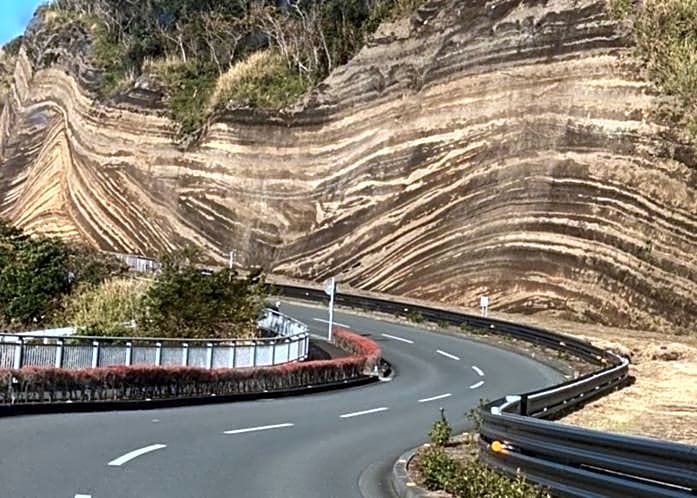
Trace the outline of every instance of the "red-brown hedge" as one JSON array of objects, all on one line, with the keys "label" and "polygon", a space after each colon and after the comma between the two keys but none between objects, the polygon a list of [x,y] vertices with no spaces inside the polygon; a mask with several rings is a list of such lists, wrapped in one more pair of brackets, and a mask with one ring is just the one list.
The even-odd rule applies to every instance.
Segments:
[{"label": "red-brown hedge", "polygon": [[371,373],[380,360],[381,354],[379,347],[371,340],[337,327],[334,337],[338,345],[353,354],[343,358],[295,363],[272,367],[225,369],[210,370],[191,367],[123,366],[71,370],[67,369],[28,367],[17,370],[0,369],[0,403],[12,403],[108,400],[136,400],[235,394],[285,390],[310,385],[319,385],[353,379]]}]

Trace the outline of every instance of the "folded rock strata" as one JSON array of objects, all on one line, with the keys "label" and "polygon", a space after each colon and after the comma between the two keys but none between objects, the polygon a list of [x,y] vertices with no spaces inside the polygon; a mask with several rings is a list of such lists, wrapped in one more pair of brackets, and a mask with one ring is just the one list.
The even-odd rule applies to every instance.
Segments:
[{"label": "folded rock strata", "polygon": [[278,273],[319,280],[335,274],[354,287],[475,306],[480,294],[489,294],[493,308],[508,311],[559,310],[570,316],[630,327],[686,328],[697,320],[697,164],[695,153],[654,112],[660,100],[640,78],[640,69],[630,55],[630,38],[606,15],[604,2],[595,0],[503,1],[430,0],[411,20],[384,25],[351,62],[337,70],[298,107],[275,115],[245,109],[226,112],[211,119],[198,144],[185,151],[176,145],[176,125],[165,114],[158,91],[143,83],[118,99],[99,101],[93,89],[98,75],[83,56],[84,44],[72,43],[45,68],[37,62],[50,46],[39,22],[32,25],[14,72],[14,80],[0,117],[0,213],[30,231],[83,239],[108,251],[153,254],[192,243],[202,246],[210,258],[222,262],[233,248],[244,265],[259,264]]}]

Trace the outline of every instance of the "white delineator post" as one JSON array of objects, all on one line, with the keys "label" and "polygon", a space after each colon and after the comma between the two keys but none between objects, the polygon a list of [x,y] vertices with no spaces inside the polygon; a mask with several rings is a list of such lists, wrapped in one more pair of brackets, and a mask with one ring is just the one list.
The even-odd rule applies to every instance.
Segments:
[{"label": "white delineator post", "polygon": [[328,331],[328,340],[331,341],[332,339],[333,317],[334,295],[335,295],[336,287],[335,278],[333,277],[325,281],[325,293],[330,296],[329,310]]}]

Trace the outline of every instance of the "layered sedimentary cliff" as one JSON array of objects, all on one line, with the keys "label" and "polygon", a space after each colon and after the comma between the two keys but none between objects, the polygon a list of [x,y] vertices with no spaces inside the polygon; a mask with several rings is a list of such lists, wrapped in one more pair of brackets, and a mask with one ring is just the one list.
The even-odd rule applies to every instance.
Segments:
[{"label": "layered sedimentary cliff", "polygon": [[689,327],[697,317],[697,166],[694,151],[654,116],[658,100],[641,79],[627,47],[629,41],[606,15],[602,0],[502,1],[431,0],[410,21],[384,25],[352,62],[336,71],[300,106],[279,116],[241,110],[214,117],[198,145],[184,152],[176,144],[174,125],[163,112],[158,91],[141,81],[129,94],[105,103],[92,91],[95,74],[78,42],[51,56],[52,65],[39,64],[49,44],[38,21],[29,30],[0,119],[0,213],[31,231],[84,239],[106,250],[151,254],[191,242],[203,246],[211,257],[220,260],[234,248],[244,264],[258,264],[289,275],[321,279],[331,274],[362,288],[475,306],[481,292],[490,295],[494,309],[513,311],[559,310],[606,323],[646,327]]}]

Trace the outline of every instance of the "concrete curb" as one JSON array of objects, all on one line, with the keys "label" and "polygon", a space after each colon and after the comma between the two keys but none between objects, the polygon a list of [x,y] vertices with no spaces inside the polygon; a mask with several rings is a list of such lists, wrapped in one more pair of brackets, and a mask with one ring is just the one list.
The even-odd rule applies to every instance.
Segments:
[{"label": "concrete curb", "polygon": [[0,418],[21,415],[52,414],[63,413],[148,410],[187,406],[195,406],[209,404],[217,404],[244,401],[306,395],[342,389],[362,386],[373,383],[378,382],[378,376],[364,376],[353,380],[278,391],[270,391],[255,393],[243,393],[224,396],[214,396],[142,400],[61,402],[53,403],[28,403],[9,405],[0,405]]},{"label": "concrete curb", "polygon": [[418,448],[414,448],[402,454],[397,460],[393,466],[392,477],[391,479],[394,490],[399,498],[426,498],[432,495],[426,490],[418,486],[409,478],[408,471],[408,467]]}]

